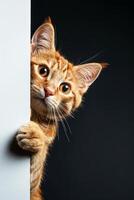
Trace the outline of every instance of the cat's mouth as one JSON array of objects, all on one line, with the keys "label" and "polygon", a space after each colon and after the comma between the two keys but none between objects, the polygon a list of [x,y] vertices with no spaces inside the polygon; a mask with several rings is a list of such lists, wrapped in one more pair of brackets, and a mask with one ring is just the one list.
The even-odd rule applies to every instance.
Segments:
[{"label": "cat's mouth", "polygon": [[46,100],[47,97],[42,97],[44,98],[40,97],[34,97],[35,100],[39,101],[46,106],[47,105]]},{"label": "cat's mouth", "polygon": [[59,110],[59,108],[58,104],[53,96],[51,96],[42,98],[38,97],[34,98],[36,99],[38,103],[37,104],[37,108],[38,106],[38,105],[42,107],[42,112],[44,109],[44,112],[43,112],[48,119],[52,120],[57,121],[61,120],[61,118],[60,114],[58,110]]},{"label": "cat's mouth", "polygon": [[58,104],[54,96],[45,96],[43,97],[39,96],[35,96],[34,99],[40,102],[41,104],[42,102],[42,105],[49,109],[51,108],[52,109],[56,109],[58,106]]},{"label": "cat's mouth", "polygon": [[68,115],[68,111],[66,107],[61,104],[62,103],[57,102],[55,96],[50,96],[42,98],[38,96],[39,97],[34,97],[35,102],[36,101],[33,105],[34,108],[36,105],[36,110],[40,112],[38,113],[41,113],[46,117],[51,120],[58,121],[60,121]]}]

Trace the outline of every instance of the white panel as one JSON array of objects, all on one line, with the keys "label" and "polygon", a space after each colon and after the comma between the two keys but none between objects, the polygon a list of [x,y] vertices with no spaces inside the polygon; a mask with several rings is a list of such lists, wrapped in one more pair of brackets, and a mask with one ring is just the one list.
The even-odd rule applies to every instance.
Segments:
[{"label": "white panel", "polygon": [[29,82],[30,84],[30,50],[29,46],[30,42],[30,0],[0,0],[0,200],[29,200],[30,198],[29,190],[30,186],[30,175],[29,170],[30,166],[29,157],[14,154],[11,150],[13,147],[10,143],[20,125],[28,121],[29,121],[30,95]]}]

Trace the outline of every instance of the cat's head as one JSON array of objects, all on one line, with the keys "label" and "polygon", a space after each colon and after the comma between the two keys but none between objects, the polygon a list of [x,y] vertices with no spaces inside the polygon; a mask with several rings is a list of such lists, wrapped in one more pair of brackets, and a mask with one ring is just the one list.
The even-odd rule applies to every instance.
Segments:
[{"label": "cat's head", "polygon": [[39,114],[49,119],[54,119],[55,117],[59,119],[63,118],[68,115],[77,108],[81,104],[82,98],[85,93],[88,89],[91,84],[96,80],[100,73],[102,69],[102,65],[98,63],[91,63],[75,66],[72,64],[58,53],[55,48],[55,38],[54,27],[49,19],[36,30],[32,38],[31,45],[31,89],[31,108]]}]

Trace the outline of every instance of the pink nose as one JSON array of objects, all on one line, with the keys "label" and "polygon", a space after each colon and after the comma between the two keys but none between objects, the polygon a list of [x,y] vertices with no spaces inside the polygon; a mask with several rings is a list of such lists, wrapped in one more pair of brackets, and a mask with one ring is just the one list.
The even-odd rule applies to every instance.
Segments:
[{"label": "pink nose", "polygon": [[45,97],[53,96],[54,94],[54,92],[48,88],[44,88],[45,93]]}]

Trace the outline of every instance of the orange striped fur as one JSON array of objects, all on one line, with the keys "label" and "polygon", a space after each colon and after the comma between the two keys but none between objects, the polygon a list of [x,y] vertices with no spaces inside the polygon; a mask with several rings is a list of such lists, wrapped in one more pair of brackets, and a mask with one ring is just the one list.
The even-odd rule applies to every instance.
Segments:
[{"label": "orange striped fur", "polygon": [[41,181],[44,175],[43,174],[44,168],[49,147],[53,142],[56,136],[56,130],[58,125],[58,121],[63,120],[63,118],[71,114],[81,104],[82,98],[84,94],[92,83],[96,80],[102,69],[103,65],[96,63],[91,63],[75,66],[68,61],[55,50],[54,39],[54,29],[50,19],[37,29],[33,36],[31,43],[31,121],[25,125],[20,128],[17,135],[17,139],[19,146],[23,149],[31,152],[31,165],[30,169],[31,173],[31,196],[30,200],[42,200],[40,188]]}]

